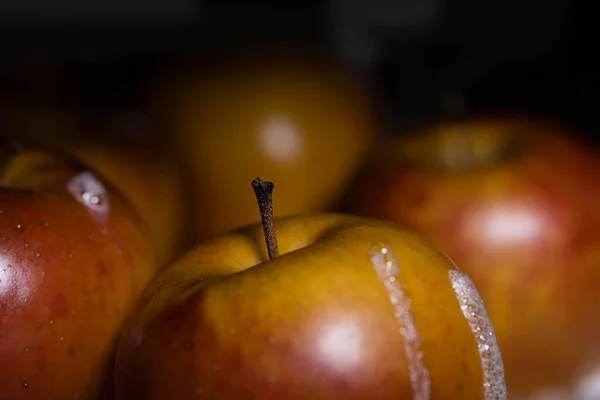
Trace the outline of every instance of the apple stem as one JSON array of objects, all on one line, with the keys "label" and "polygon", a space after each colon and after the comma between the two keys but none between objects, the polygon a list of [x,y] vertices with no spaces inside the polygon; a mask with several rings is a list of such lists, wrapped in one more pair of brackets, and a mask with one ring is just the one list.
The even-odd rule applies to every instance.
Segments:
[{"label": "apple stem", "polygon": [[257,200],[261,217],[267,247],[269,259],[273,259],[279,256],[279,249],[274,225],[273,206],[273,201],[272,196],[274,185],[272,182],[264,180],[258,177],[252,181],[252,186],[254,190]]}]

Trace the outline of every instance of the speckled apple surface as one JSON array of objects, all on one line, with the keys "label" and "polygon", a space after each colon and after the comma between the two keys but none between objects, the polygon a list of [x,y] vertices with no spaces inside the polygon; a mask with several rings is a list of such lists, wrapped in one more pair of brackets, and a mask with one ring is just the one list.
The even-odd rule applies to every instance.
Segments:
[{"label": "speckled apple surface", "polygon": [[0,176],[0,399],[21,400],[36,399],[110,399],[112,395],[112,370],[118,332],[131,305],[156,270],[152,252],[136,215],[116,193],[93,173],[53,155],[32,150],[25,150],[10,158]]}]

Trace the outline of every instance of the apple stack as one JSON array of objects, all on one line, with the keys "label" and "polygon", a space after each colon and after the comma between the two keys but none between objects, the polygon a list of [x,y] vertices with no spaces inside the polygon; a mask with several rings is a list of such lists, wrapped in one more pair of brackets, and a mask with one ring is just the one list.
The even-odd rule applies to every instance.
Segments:
[{"label": "apple stack", "polygon": [[[506,400],[503,360],[485,306],[472,280],[426,239],[391,222],[322,211],[332,208],[375,142],[377,132],[367,96],[356,77],[345,74],[321,58],[305,52],[298,54],[224,56],[213,62],[171,64],[145,82],[139,107],[166,135],[147,132],[143,143],[127,144],[111,124],[86,125],[70,110],[59,110],[49,138],[42,123],[32,130],[27,113],[11,108],[4,119],[12,132],[26,132],[28,143],[22,147],[4,145],[0,177],[0,400],[61,399],[110,400],[150,399],[271,400],[340,399]],[[76,133],[84,128],[107,132],[91,140],[78,140]],[[255,177],[271,178],[277,185],[273,202],[273,183]]]}]

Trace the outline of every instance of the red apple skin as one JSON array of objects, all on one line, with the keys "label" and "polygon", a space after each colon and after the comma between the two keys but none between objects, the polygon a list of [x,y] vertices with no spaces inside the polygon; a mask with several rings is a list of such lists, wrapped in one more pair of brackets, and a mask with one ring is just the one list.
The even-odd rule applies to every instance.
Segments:
[{"label": "red apple skin", "polygon": [[[197,247],[160,272],[145,289],[142,299],[122,333],[116,363],[116,398],[145,400],[188,399],[235,400],[242,399],[333,400],[442,399],[483,400],[484,389],[481,363],[473,333],[462,313],[457,297],[450,284],[448,272],[456,267],[420,237],[389,223],[333,214],[315,214],[277,219],[275,223],[281,255],[268,262],[262,229],[258,224],[215,238]],[[416,335],[420,336],[422,359],[430,380],[430,394],[416,395],[411,385],[410,370],[423,376],[423,370],[408,355],[401,331],[410,329],[408,324],[398,322],[397,312],[369,260],[370,249],[377,243],[383,243],[396,254],[400,271],[396,278],[410,301]]]},{"label": "red apple skin", "polygon": [[[9,159],[0,176],[0,310],[0,400],[57,399],[112,399],[112,367],[117,336],[122,323],[131,305],[156,270],[153,254],[139,220],[121,196],[105,184],[105,191],[96,185],[99,181],[88,171],[61,158],[32,150],[26,150]],[[88,207],[81,203],[86,189],[98,195],[97,207]],[[79,180],[83,185],[72,185]]]},{"label": "red apple skin", "polygon": [[[570,387],[600,360],[600,206],[600,159],[589,147],[569,136],[570,131],[558,125],[518,118],[489,118],[436,125],[410,144],[413,139],[386,144],[387,149],[375,157],[356,181],[345,210],[356,214],[400,223],[428,237],[470,275],[481,293],[497,333],[504,360],[509,393],[526,396],[547,386]],[[440,162],[431,149],[450,138],[454,131],[473,139],[475,153],[483,154],[494,146],[494,140],[516,135],[523,140],[523,147],[511,156],[476,168],[457,170],[426,168]]]}]

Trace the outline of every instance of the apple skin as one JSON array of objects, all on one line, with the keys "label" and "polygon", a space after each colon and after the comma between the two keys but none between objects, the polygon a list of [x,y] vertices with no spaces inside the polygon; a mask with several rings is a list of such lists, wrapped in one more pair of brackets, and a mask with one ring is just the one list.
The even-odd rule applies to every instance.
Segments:
[{"label": "apple skin", "polygon": [[413,398],[450,399],[483,399],[482,367],[475,340],[448,278],[455,266],[425,240],[392,224],[335,214],[314,215],[278,218],[275,223],[281,255],[268,262],[261,225],[257,224],[210,240],[190,251],[169,267],[162,270],[145,289],[142,299],[122,333],[116,363],[116,399],[207,399],[220,400],[245,399],[413,399],[409,370],[424,371],[408,361],[392,303],[369,258],[370,251],[380,243],[395,252],[400,267],[399,280],[410,303],[416,331],[421,340],[422,362],[429,374],[431,396]]},{"label": "apple skin", "polygon": [[248,182],[258,176],[266,176],[278,183],[276,216],[323,211],[333,206],[378,136],[369,89],[359,77],[338,68],[327,58],[311,50],[302,49],[272,50],[253,49],[248,51],[234,51],[215,54],[210,60],[184,58],[162,66],[144,80],[139,92],[139,108],[163,126],[165,146],[179,156],[189,174],[196,218],[195,243],[230,230],[258,221],[253,193],[247,191]]},{"label": "apple skin", "polygon": [[[488,309],[504,359],[509,394],[527,397],[547,388],[576,386],[584,374],[599,366],[600,350],[597,339],[600,334],[600,196],[600,158],[566,127],[548,121],[511,117],[488,116],[459,121],[435,124],[425,128],[417,135],[385,144],[386,149],[376,154],[356,180],[343,210],[359,215],[393,221],[414,230],[427,237],[458,264],[475,282]],[[461,137],[471,143],[470,153],[473,160],[490,158],[491,162],[469,167],[458,151],[436,153],[435,149],[449,149]],[[494,155],[507,139],[520,141],[512,151],[493,160]],[[456,162],[456,169],[443,167],[443,160]]]},{"label": "apple skin", "polygon": [[112,369],[118,334],[126,315],[146,284],[158,269],[146,232],[136,213],[112,187],[101,182],[93,173],[62,157],[32,149],[26,149],[6,158],[0,177],[0,323],[0,398],[9,400],[44,399],[112,399]]}]

